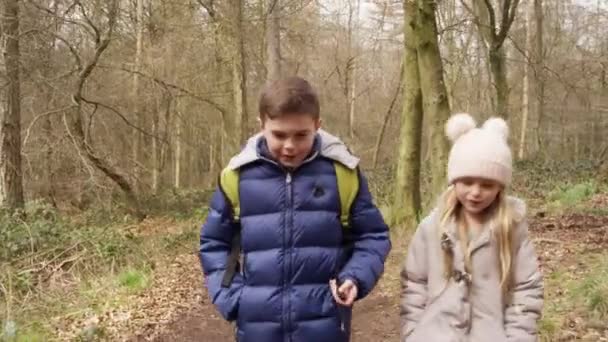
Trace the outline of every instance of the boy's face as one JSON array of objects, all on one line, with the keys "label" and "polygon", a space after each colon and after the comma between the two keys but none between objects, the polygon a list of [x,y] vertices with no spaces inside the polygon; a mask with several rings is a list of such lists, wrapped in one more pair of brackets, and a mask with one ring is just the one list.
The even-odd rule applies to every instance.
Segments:
[{"label": "boy's face", "polygon": [[284,166],[292,168],[299,166],[309,154],[313,146],[315,135],[321,124],[321,120],[310,115],[302,114],[286,114],[273,119],[266,117],[261,121],[263,135],[265,138],[272,157]]}]

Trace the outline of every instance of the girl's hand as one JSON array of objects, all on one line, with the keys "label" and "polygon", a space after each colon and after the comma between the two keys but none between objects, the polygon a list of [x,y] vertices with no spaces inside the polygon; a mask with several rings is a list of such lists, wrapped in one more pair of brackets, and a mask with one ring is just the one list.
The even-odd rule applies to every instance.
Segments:
[{"label": "girl's hand", "polygon": [[345,280],[338,288],[338,285],[336,279],[332,279],[329,283],[333,297],[338,304],[344,306],[352,306],[358,294],[358,290],[357,287],[353,281],[349,279]]}]

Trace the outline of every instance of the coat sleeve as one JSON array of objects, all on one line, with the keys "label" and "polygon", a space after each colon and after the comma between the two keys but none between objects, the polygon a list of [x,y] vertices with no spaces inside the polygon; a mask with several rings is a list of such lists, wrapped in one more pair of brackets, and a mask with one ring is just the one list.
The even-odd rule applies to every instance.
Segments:
[{"label": "coat sleeve", "polygon": [[236,319],[240,294],[243,286],[243,279],[241,274],[237,272],[230,287],[226,288],[222,287],[221,283],[223,278],[231,248],[231,243],[234,236],[238,231],[238,225],[233,222],[231,208],[222,191],[218,188],[213,194],[207,218],[201,229],[200,240],[199,257],[205,278],[206,285],[210,297],[213,303],[224,318],[230,321]]},{"label": "coat sleeve", "polygon": [[513,257],[512,276],[512,288],[505,312],[505,330],[509,342],[533,342],[537,341],[537,322],[541,315],[543,304],[543,285],[542,276],[540,272],[534,247],[528,236],[528,231],[527,222],[522,222],[519,226],[517,230],[519,237],[513,240],[518,241]]},{"label": "coat sleeve", "polygon": [[400,313],[401,319],[401,334],[403,340],[411,334],[419,322],[426,308],[428,293],[427,285],[428,281],[428,269],[427,242],[422,229],[425,221],[423,221],[414,234],[409,246],[406,259],[401,274],[401,283],[402,289]]},{"label": "coat sleeve", "polygon": [[388,227],[385,222],[379,210],[373,202],[368,186],[367,181],[363,174],[359,171],[360,188],[351,209],[351,236],[353,244],[353,249],[351,257],[342,269],[338,277],[342,280],[349,279],[353,280],[356,284],[358,288],[358,299],[362,299],[370,293],[382,274],[384,269],[384,263],[391,248],[391,244]]}]

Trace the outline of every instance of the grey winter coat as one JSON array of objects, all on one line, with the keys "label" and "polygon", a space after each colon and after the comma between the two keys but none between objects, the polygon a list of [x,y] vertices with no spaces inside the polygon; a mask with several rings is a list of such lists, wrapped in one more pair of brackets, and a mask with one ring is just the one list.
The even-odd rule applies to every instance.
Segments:
[{"label": "grey winter coat", "polygon": [[454,253],[454,276],[448,282],[445,278],[441,235],[438,230],[440,210],[436,209],[421,222],[411,242],[406,262],[401,275],[403,288],[401,307],[401,333],[403,342],[465,342],[531,342],[537,340],[537,321],[541,314],[543,303],[543,283],[533,245],[528,236],[528,228],[525,218],[525,205],[521,200],[510,197],[507,202],[514,214],[512,284],[510,292],[503,298],[500,281],[498,246],[490,223],[470,242],[472,274],[464,273],[464,257],[459,244],[456,223],[451,223],[445,236]]}]

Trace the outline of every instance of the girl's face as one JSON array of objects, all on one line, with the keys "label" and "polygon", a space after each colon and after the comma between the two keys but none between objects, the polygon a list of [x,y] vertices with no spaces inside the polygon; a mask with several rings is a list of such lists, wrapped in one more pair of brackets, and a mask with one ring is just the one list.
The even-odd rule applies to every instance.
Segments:
[{"label": "girl's face", "polygon": [[466,212],[474,215],[482,213],[486,209],[493,203],[499,192],[504,188],[501,184],[495,181],[487,179],[474,177],[465,177],[458,179],[455,183],[455,192],[458,200]]}]

